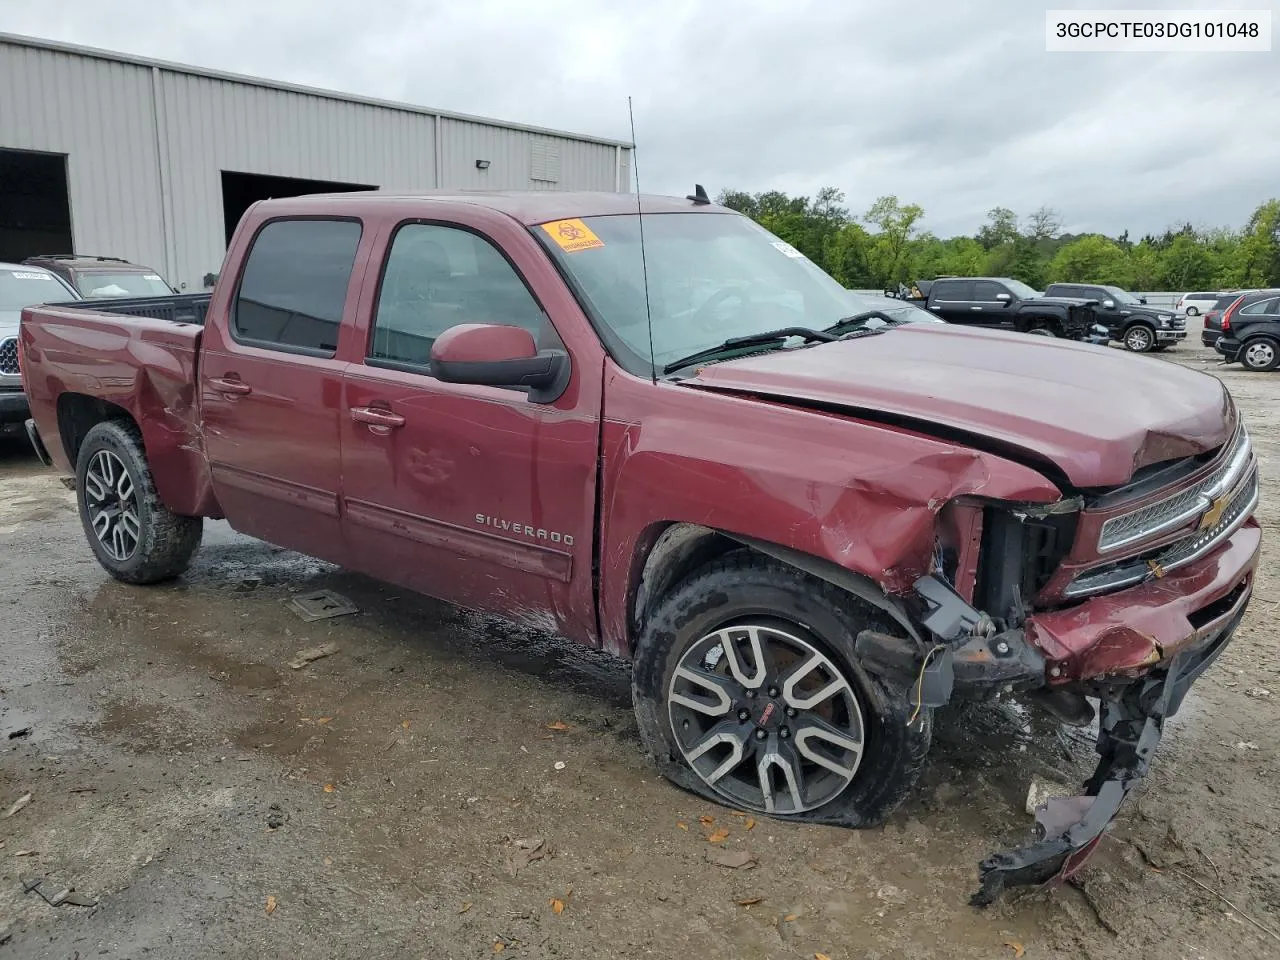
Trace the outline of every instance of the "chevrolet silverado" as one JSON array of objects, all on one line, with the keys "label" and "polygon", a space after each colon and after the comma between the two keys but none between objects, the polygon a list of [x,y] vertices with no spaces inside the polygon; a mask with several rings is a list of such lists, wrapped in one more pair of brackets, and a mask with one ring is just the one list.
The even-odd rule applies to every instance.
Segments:
[{"label": "chevrolet silverado", "polygon": [[1037,810],[1038,839],[983,861],[974,903],[990,903],[1004,887],[1068,877],[1081,867],[1149,763],[1166,721],[1231,637],[1250,598],[1260,539],[1256,461],[1235,404],[1216,378],[1085,344],[939,323],[900,322],[859,302],[790,245],[698,192],[687,199],[563,193],[426,195],[348,194],[262,201],[244,214],[211,294],[30,308],[23,312],[19,351],[38,453],[74,478],[87,544],[111,576],[136,585],[179,577],[201,541],[202,518],[225,518],[235,530],[468,607],[529,623],[630,659],[642,743],[669,780],[712,801],[791,820],[861,827],[882,822],[910,790],[928,753],[935,709],[955,699],[1018,695],[1072,724],[1098,721],[1098,769],[1076,797],[1050,799]]}]

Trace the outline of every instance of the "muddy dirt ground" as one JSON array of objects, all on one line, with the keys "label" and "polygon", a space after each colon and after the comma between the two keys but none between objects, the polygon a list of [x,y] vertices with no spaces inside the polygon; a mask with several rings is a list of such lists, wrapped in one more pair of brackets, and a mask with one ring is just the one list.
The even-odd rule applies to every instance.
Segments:
[{"label": "muddy dirt ground", "polygon": [[[32,799],[0,828],[0,958],[362,958],[426,960],[504,956],[536,958],[1001,958],[1229,958],[1280,957],[1279,658],[1277,654],[1280,377],[1215,366],[1210,352],[1190,341],[1167,359],[1221,376],[1245,411],[1262,462],[1265,553],[1254,602],[1234,644],[1199,683],[1169,731],[1152,775],[1086,872],[1082,888],[1022,892],[983,912],[967,906],[979,860],[994,847],[1022,842],[1031,821],[1022,808],[1031,775],[1078,780],[1092,767],[1091,739],[1005,705],[939,715],[932,759],[917,794],[883,828],[861,832],[748,820],[669,787],[642,761],[629,704],[627,669],[609,658],[390,588],[210,525],[195,567],[176,585],[134,589],[107,578],[84,545],[71,494],[18,443],[0,450],[0,816],[27,793]],[[291,595],[331,587],[357,602],[360,614],[308,625],[286,607]],[[726,848],[753,853],[757,868],[736,871],[707,862],[708,833],[727,828]],[[69,886],[98,905],[50,907],[23,883],[39,876],[49,897]],[[333,640],[341,652],[296,671],[286,664],[301,649]]]}]

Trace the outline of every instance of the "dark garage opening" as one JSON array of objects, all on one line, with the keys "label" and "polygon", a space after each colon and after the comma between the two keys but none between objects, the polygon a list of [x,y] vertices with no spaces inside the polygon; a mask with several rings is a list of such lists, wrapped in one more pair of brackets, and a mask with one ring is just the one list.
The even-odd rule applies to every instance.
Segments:
[{"label": "dark garage opening", "polygon": [[17,262],[37,254],[73,253],[73,247],[69,203],[66,155],[0,149],[0,261]]},{"label": "dark garage opening", "polygon": [[226,241],[229,245],[235,229],[243,213],[254,203],[264,199],[301,196],[308,194],[376,190],[377,186],[223,171],[221,177]]}]

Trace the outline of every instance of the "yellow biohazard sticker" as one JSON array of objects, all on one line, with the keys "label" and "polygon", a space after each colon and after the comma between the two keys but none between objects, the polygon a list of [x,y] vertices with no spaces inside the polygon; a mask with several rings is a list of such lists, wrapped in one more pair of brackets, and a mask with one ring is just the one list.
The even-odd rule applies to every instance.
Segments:
[{"label": "yellow biohazard sticker", "polygon": [[545,223],[540,225],[565,252],[574,253],[605,246],[604,242],[600,240],[582,219],[576,218]]}]

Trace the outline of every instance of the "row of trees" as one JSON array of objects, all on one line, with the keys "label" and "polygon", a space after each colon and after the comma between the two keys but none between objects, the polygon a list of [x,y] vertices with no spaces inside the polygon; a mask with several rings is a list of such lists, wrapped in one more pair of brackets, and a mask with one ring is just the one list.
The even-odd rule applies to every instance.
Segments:
[{"label": "row of trees", "polygon": [[828,186],[811,198],[772,191],[752,194],[733,190],[723,190],[716,200],[751,217],[794,246],[846,286],[855,289],[881,289],[940,275],[1013,277],[1040,289],[1052,282],[1110,283],[1131,290],[1186,290],[1280,286],[1280,200],[1271,199],[1257,207],[1244,229],[1198,229],[1189,224],[1132,242],[1127,232],[1118,237],[1063,233],[1061,215],[1045,206],[1023,218],[1003,206],[994,208],[976,235],[940,238],[922,229],[924,209],[891,196],[880,197],[863,215],[851,215],[842,191]]}]

